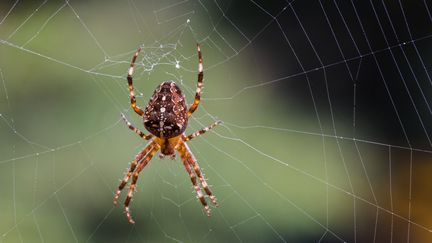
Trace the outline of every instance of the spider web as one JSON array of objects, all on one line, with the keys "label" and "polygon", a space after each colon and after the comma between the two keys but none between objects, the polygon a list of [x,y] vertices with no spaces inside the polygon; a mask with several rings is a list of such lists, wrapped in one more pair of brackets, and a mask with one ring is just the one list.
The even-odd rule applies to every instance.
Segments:
[{"label": "spider web", "polygon": [[[0,2],[0,242],[222,242],[429,242],[432,238],[431,184],[429,177],[432,156],[431,27],[431,1],[271,1],[212,1],[208,0],[154,1],[55,1],[50,0],[27,2],[17,0]],[[224,123],[189,143],[220,205],[209,219],[204,213],[180,160],[160,160],[155,157],[140,175],[137,190],[131,204],[135,225],[128,224],[122,208],[112,205],[113,194],[130,162],[146,143],[127,128],[120,118],[122,112],[138,128],[143,129],[140,120],[130,108],[125,76],[132,54],[141,46],[134,77],[138,104],[143,108],[156,86],[163,80],[174,80],[180,85],[190,103],[194,96],[198,63],[195,45],[201,42],[204,64],[204,90],[199,108],[191,119],[186,133],[191,133],[221,118]]]}]

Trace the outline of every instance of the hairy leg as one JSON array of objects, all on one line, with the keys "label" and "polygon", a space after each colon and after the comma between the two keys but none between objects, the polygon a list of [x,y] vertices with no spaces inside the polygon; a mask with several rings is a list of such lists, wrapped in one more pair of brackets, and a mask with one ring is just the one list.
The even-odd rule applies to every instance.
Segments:
[{"label": "hairy leg", "polygon": [[119,185],[114,198],[114,204],[117,204],[117,201],[122,190],[125,186],[129,180],[133,172],[138,164],[147,154],[147,153],[155,147],[155,144],[152,140],[141,152],[137,154],[135,158],[131,163],[131,165],[124,178]]},{"label": "hairy leg", "polygon": [[139,108],[136,104],[136,100],[134,92],[133,82],[133,78],[132,77],[134,69],[134,65],[139,53],[141,50],[141,48],[139,48],[135,53],[131,61],[130,66],[128,70],[127,80],[128,82],[128,90],[129,88],[131,106],[132,108],[138,115],[143,116],[144,113],[141,108]]},{"label": "hairy leg", "polygon": [[222,121],[217,121],[215,122],[209,126],[206,127],[189,135],[186,137],[184,139],[185,142],[191,140],[196,137],[201,135],[210,130],[218,125],[222,123]]},{"label": "hairy leg", "polygon": [[127,119],[124,115],[123,112],[121,115],[123,120],[124,120],[130,130],[134,131],[134,132],[144,139],[148,140],[154,136],[150,134],[148,135],[147,135],[132,125]]},{"label": "hairy leg", "polygon": [[203,84],[203,69],[202,56],[199,43],[198,45],[197,43],[197,48],[199,61],[198,70],[198,78],[196,92],[194,103],[191,105],[188,111],[188,116],[189,118],[192,114],[197,108],[200,102],[201,93]]},{"label": "hairy leg", "polygon": [[134,189],[135,189],[139,174],[144,168],[159,149],[159,145],[155,145],[152,149],[144,158],[140,163],[135,171],[132,176],[132,180],[126,199],[124,203],[126,215],[130,223],[133,224],[135,223],[132,218],[131,215],[129,208],[129,204],[133,196]]}]

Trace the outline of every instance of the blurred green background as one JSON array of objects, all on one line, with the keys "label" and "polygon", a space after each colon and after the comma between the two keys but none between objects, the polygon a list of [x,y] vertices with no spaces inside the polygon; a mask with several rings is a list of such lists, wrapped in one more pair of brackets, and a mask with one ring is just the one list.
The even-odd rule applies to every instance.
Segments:
[{"label": "blurred green background", "polygon": [[[428,239],[430,219],[420,217],[430,210],[421,206],[430,199],[422,193],[427,187],[422,181],[423,162],[431,159],[428,151],[413,150],[387,139],[374,124],[361,125],[362,120],[368,120],[368,106],[358,108],[359,118],[353,118],[352,84],[344,91],[348,76],[344,64],[337,64],[341,71],[329,70],[330,94],[323,84],[326,80],[319,71],[303,75],[311,61],[301,58],[299,66],[283,34],[296,35],[269,19],[264,10],[251,2],[167,1],[40,1],[28,2],[2,1],[0,9],[0,242],[309,242],[372,241],[386,242],[391,238]],[[204,90],[201,103],[190,122],[187,133],[191,133],[219,119],[225,121],[223,125],[189,143],[220,204],[210,219],[204,215],[180,160],[161,160],[155,157],[140,175],[138,186],[131,205],[135,225],[128,224],[122,206],[115,207],[112,202],[113,194],[130,162],[146,143],[127,128],[119,116],[122,112],[138,128],[143,129],[142,122],[130,108],[125,76],[133,52],[142,45],[134,76],[138,104],[144,108],[156,85],[165,80],[174,80],[180,85],[190,103],[193,99],[196,82],[197,68],[196,42],[201,43],[205,69]],[[291,6],[286,3],[261,4],[270,14],[282,13]],[[302,55],[303,48],[295,45],[293,49]],[[299,6],[304,17],[311,13]],[[281,15],[279,24],[289,23]],[[406,199],[416,194],[416,202]],[[353,128],[353,119],[361,124]],[[410,171],[414,162],[414,176]]]}]

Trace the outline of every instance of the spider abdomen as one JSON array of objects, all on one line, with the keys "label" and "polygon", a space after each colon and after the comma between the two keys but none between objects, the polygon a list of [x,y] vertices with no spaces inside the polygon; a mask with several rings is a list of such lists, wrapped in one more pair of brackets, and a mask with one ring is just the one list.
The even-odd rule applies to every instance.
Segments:
[{"label": "spider abdomen", "polygon": [[165,81],[156,88],[144,112],[144,125],[147,130],[154,135],[161,138],[169,138],[177,136],[181,134],[185,131],[188,122],[187,109],[185,98],[180,89],[174,81]]}]

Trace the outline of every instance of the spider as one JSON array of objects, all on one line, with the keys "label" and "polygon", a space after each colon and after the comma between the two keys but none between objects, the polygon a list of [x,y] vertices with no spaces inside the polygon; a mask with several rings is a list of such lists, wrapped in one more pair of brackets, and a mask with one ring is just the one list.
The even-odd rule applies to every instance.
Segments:
[{"label": "spider", "polygon": [[[128,221],[132,224],[134,224],[129,207],[137,181],[139,174],[159,150],[161,159],[168,155],[171,159],[175,159],[175,150],[179,153],[185,168],[190,177],[192,183],[198,198],[202,205],[207,216],[211,216],[211,211],[202,192],[201,186],[214,205],[218,206],[216,198],[212,193],[196,160],[186,142],[208,131],[222,122],[217,121],[209,126],[186,136],[184,132],[188,124],[188,120],[199,105],[203,83],[203,68],[201,51],[198,43],[197,48],[199,61],[198,70],[198,78],[194,103],[188,109],[184,95],[177,84],[173,81],[166,81],[161,83],[155,90],[149,102],[144,111],[137,106],[135,97],[132,77],[134,70],[134,64],[142,48],[138,48],[131,61],[127,77],[131,106],[136,113],[143,118],[144,126],[151,134],[145,134],[130,123],[122,113],[122,118],[126,123],[129,129],[133,131],[142,138],[150,141],[141,152],[138,153],[132,162],[124,178],[119,185],[114,197],[114,204],[116,204],[122,190],[127,184],[131,176],[132,179],[127,196],[124,203],[125,211]],[[197,180],[198,176],[200,185]]]}]

